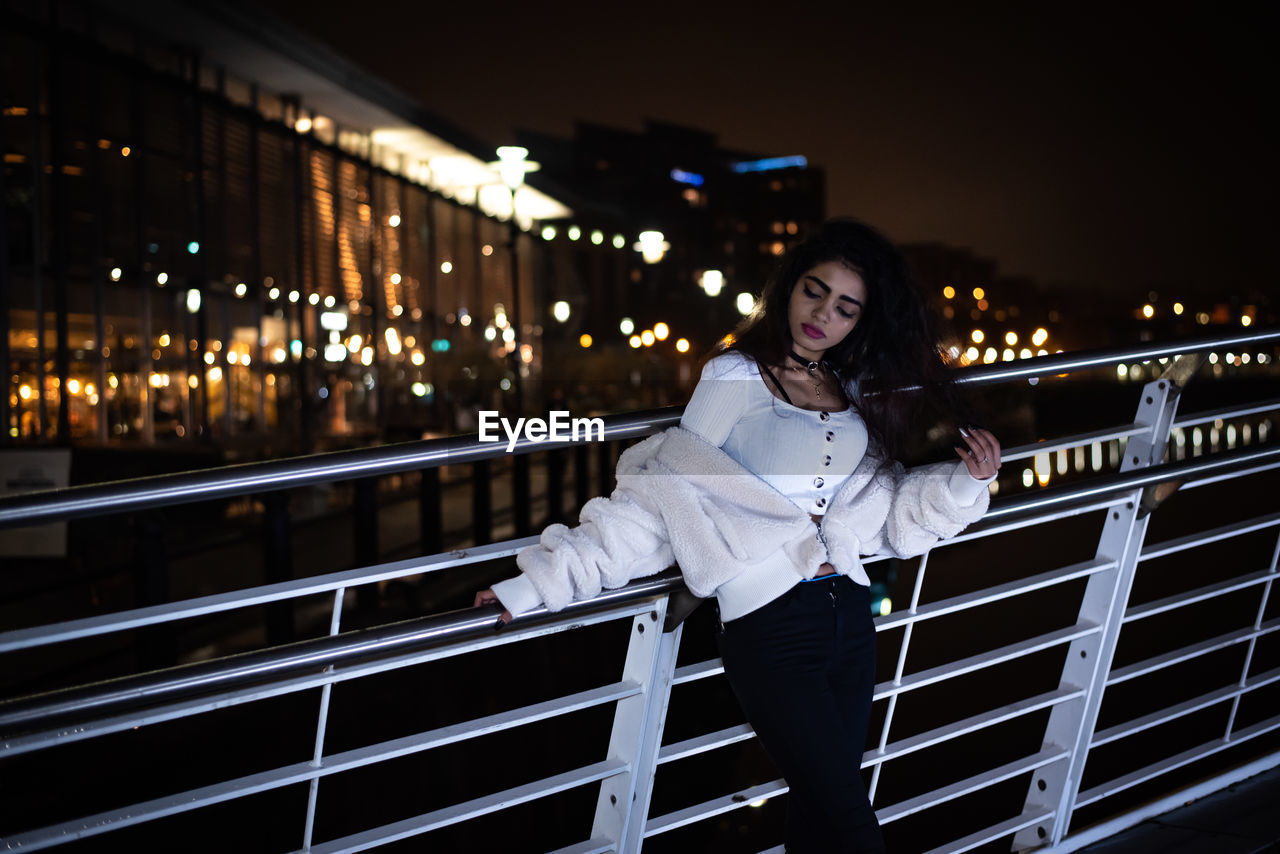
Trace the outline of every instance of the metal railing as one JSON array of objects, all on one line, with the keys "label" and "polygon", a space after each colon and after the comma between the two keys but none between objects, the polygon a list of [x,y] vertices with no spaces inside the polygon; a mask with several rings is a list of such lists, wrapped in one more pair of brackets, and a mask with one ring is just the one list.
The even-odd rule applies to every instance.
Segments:
[{"label": "metal railing", "polygon": [[[1167,453],[1170,438],[1197,424],[1253,417],[1280,410],[1280,398],[1189,415],[1177,413],[1180,392],[1210,349],[1275,344],[1280,331],[1035,359],[960,371],[961,382],[990,383],[1060,374],[1123,361],[1172,359],[1166,372],[1142,386],[1133,422],[1005,450],[1005,461],[1111,442],[1124,443],[1120,471],[996,499],[984,520],[920,558],[907,605],[875,620],[882,640],[900,635],[895,663],[876,686],[871,748],[863,756],[870,793],[886,833],[995,791],[1022,791],[982,820],[957,838],[933,839],[934,851],[963,851],[1006,840],[1016,849],[1074,850],[1179,803],[1280,763],[1280,715],[1257,699],[1280,682],[1280,671],[1265,648],[1280,628],[1270,597],[1280,552],[1280,513],[1233,513],[1227,523],[1148,544],[1146,530],[1170,483],[1186,490],[1230,479],[1238,484],[1280,467],[1280,446],[1273,441],[1184,459]],[[9,849],[36,850],[290,787],[306,786],[305,810],[299,806],[297,841],[307,851],[355,851],[423,834],[599,783],[593,817],[567,851],[638,851],[644,843],[786,793],[784,780],[763,781],[651,815],[656,780],[668,767],[751,741],[750,727],[737,723],[664,744],[668,709],[686,689],[723,673],[715,657],[679,665],[686,593],[674,569],[552,614],[540,610],[494,633],[499,607],[469,609],[356,631],[341,631],[347,590],[507,558],[536,540],[527,538],[0,634],[0,657],[308,597],[327,598],[328,632],[310,640],[0,703],[0,773],[31,754],[319,689],[309,758],[94,813],[18,829],[2,840]],[[343,749],[329,748],[326,732],[334,686],[499,647],[618,623],[628,628],[621,678],[559,696]],[[322,780],[598,708],[613,712],[604,757],[558,773],[333,836],[317,831]],[[466,437],[66,490],[0,501],[0,525],[10,527],[484,459],[506,452]],[[946,569],[946,555],[1022,531],[1097,519],[1104,516],[1090,557],[1040,569],[1008,572],[1000,582],[965,590]],[[1276,540],[1267,560],[1197,580],[1190,588],[1130,601],[1139,568],[1149,562],[1258,535]],[[1233,627],[1180,645],[1167,642],[1117,656],[1123,629],[1231,596],[1244,607]],[[958,657],[915,645],[927,666],[908,666],[914,637],[952,620],[964,625],[1004,603],[1030,619],[1022,632]],[[1113,694],[1225,654],[1242,659],[1227,677],[1214,667],[1195,692],[1120,719],[1102,703]],[[1092,759],[1116,744],[1130,745],[1208,713],[1226,715],[1221,734],[1151,760]],[[642,437],[679,420],[678,408],[607,419],[606,440]],[[940,720],[902,711],[913,702],[935,708],[938,689],[974,694],[966,679],[999,686],[989,704],[957,702]],[[892,772],[936,753],[952,758],[976,743],[979,759],[932,767],[925,790],[911,792]],[[1158,786],[1177,772],[1228,752],[1234,763],[1191,785]],[[1044,593],[1079,601],[1062,625],[1039,623]],[[1028,747],[1012,757],[992,748],[1015,727]],[[935,580],[944,562],[938,598],[926,597],[925,576]],[[447,692],[485,692],[485,684],[445,686]],[[554,444],[521,442],[516,453],[548,450]],[[998,676],[1016,665],[1038,678]],[[1124,792],[1142,792],[1141,804],[1124,804]],[[1093,823],[1079,830],[1072,821],[1084,813]]]}]

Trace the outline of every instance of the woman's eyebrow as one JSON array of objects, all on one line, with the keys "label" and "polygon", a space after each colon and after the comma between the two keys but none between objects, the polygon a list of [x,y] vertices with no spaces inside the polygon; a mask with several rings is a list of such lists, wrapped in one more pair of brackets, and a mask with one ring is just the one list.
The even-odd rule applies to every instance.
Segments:
[{"label": "woman's eyebrow", "polygon": [[[809,274],[804,278],[811,280],[816,283],[828,293],[832,290],[830,286],[816,276]],[[839,298],[857,305],[860,309],[864,307],[862,302],[853,297],[841,294]]]}]

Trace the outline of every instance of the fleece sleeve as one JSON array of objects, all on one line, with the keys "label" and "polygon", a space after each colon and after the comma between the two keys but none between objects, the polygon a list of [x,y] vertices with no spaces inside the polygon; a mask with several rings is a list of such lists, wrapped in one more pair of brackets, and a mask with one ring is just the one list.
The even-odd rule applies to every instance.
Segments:
[{"label": "fleece sleeve", "polygon": [[583,506],[577,528],[555,523],[544,530],[538,544],[522,550],[516,558],[523,575],[494,586],[494,591],[504,606],[514,614],[527,612],[543,602],[550,611],[558,611],[575,600],[592,598],[606,588],[621,587],[634,578],[656,573],[672,565],[674,560],[661,514],[635,491],[620,487],[608,498],[596,497]]},{"label": "fleece sleeve", "polygon": [[[985,514],[989,504],[989,496],[984,482],[973,479],[962,464],[958,473],[953,463],[940,463],[904,471],[900,465],[887,466],[876,476],[890,478],[892,482],[892,495],[885,523],[873,542],[864,543],[863,553],[888,553],[898,557],[909,557],[922,554],[940,540],[954,536]],[[957,477],[961,473],[971,484]]]}]

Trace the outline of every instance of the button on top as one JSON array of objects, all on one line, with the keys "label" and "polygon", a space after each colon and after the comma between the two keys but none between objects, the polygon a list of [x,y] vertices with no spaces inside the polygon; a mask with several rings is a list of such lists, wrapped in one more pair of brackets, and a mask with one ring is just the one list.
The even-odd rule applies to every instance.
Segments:
[{"label": "button on top", "polygon": [[830,466],[831,462],[831,455],[826,455],[823,459],[823,466]]},{"label": "button on top", "polygon": [[826,502],[825,498],[821,497],[815,500],[815,505],[820,508],[825,506]]},{"label": "button on top", "polygon": [[820,476],[814,478],[813,484],[815,488],[821,488],[824,484],[824,479]]},{"label": "button on top", "polygon": [[825,435],[825,440],[828,442],[832,442],[834,438],[834,431],[827,431]]},{"label": "button on top", "polygon": [[819,418],[821,422],[826,422],[830,420],[830,416],[829,413],[824,411],[819,414]]}]

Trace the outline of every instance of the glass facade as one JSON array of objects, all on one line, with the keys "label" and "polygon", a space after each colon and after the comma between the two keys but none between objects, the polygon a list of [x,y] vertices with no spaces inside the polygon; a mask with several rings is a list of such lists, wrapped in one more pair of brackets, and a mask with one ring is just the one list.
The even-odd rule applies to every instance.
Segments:
[{"label": "glass facade", "polygon": [[[260,80],[242,80],[234,69],[202,65],[194,55],[163,48],[125,23],[76,18],[72,4],[58,4],[58,26],[48,26],[49,8],[38,3],[15,15],[0,40],[3,92],[3,297],[8,384],[5,404],[6,444],[152,443],[201,437],[247,445],[268,434],[279,448],[303,451],[370,438],[407,438],[454,429],[457,381],[492,383],[467,395],[502,401],[518,365],[527,381],[537,380],[542,364],[542,307],[559,297],[556,253],[589,251],[607,282],[622,282],[634,254],[608,246],[561,248],[518,230],[515,244],[521,306],[513,305],[512,226],[458,200],[468,195],[434,188],[424,164],[407,163],[362,129],[343,128]],[[518,344],[507,330],[518,316],[524,327]]]}]

